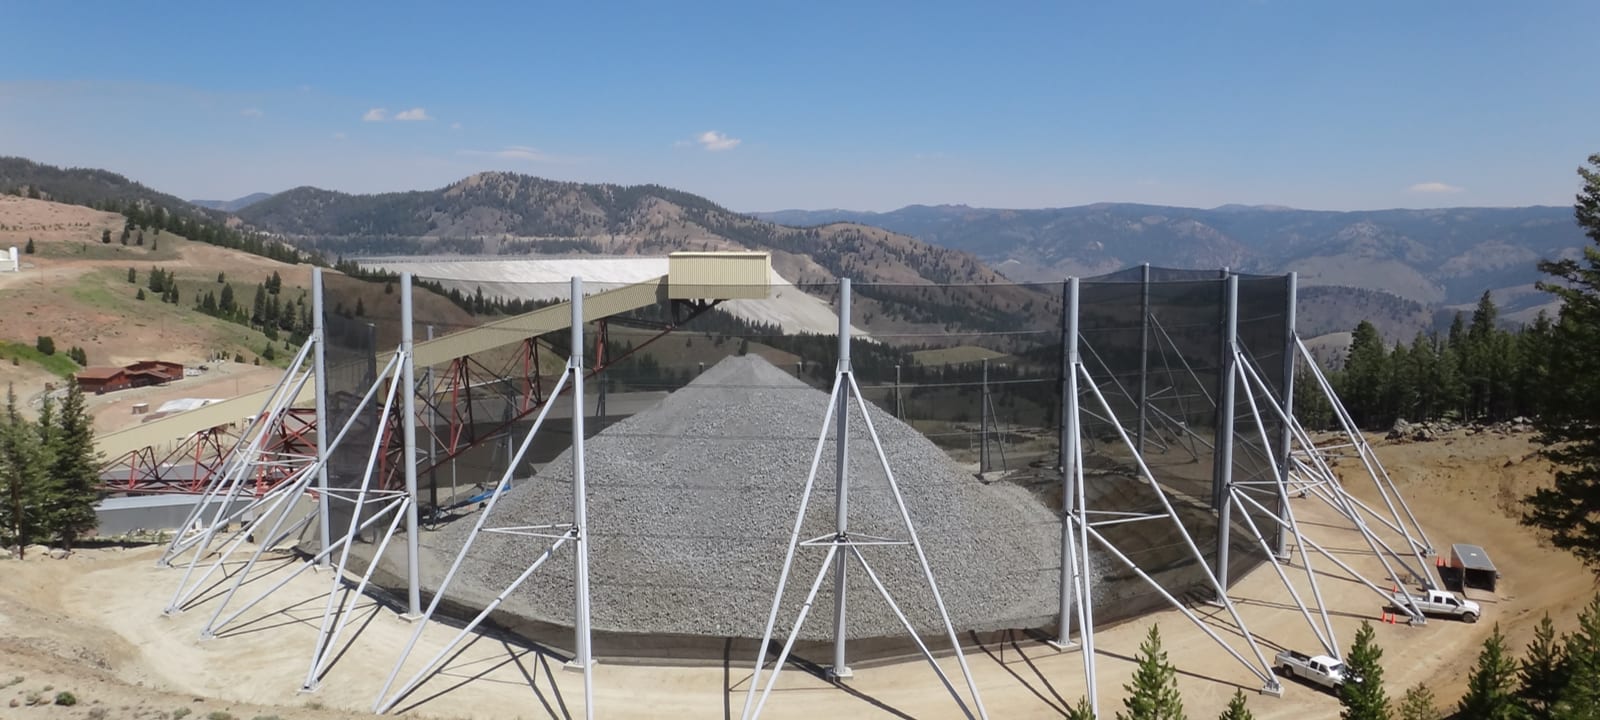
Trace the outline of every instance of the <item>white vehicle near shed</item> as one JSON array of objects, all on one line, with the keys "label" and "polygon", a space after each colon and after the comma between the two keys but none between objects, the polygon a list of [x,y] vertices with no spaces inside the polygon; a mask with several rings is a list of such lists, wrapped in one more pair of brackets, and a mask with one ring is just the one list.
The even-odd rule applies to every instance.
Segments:
[{"label": "white vehicle near shed", "polygon": [[1481,615],[1481,608],[1477,602],[1464,599],[1449,591],[1434,589],[1429,589],[1420,594],[1413,594],[1403,591],[1395,593],[1392,598],[1393,607],[1404,609],[1412,605],[1425,615],[1457,618],[1468,623],[1475,623]]},{"label": "white vehicle near shed", "polygon": [[1279,674],[1285,677],[1296,677],[1331,690],[1336,690],[1346,682],[1349,677],[1345,665],[1337,659],[1326,655],[1309,656],[1293,650],[1285,650],[1276,655],[1274,665]]}]

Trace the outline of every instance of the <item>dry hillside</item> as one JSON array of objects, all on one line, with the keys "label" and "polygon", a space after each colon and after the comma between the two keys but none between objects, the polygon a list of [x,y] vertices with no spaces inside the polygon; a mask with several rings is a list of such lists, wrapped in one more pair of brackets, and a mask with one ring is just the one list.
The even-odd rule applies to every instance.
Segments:
[{"label": "dry hillside", "polygon": [[[55,383],[78,368],[63,355],[68,347],[83,347],[91,365],[117,365],[145,359],[172,360],[188,366],[207,364],[211,371],[161,388],[137,389],[93,398],[90,406],[102,431],[124,426],[136,420],[127,409],[134,402],[149,402],[153,411],[164,401],[184,397],[225,398],[269,385],[281,377],[281,366],[294,352],[282,339],[273,344],[276,360],[254,364],[270,342],[260,331],[197,312],[194,301],[206,293],[221,293],[220,273],[239,303],[249,307],[257,286],[276,272],[282,279],[281,298],[290,303],[308,291],[311,266],[292,265],[151,230],[144,231],[145,245],[119,242],[125,218],[85,207],[0,195],[0,248],[23,247],[32,238],[37,252],[23,256],[21,273],[0,273],[0,338],[8,360],[0,361],[0,383],[12,383],[31,412],[47,383]],[[398,317],[398,295],[380,285],[334,275],[329,278],[330,293],[353,307],[358,299],[373,320]],[[469,324],[471,318],[444,299],[419,292],[418,314],[447,327]],[[146,300],[136,300],[153,267],[175,276],[180,302],[169,305],[145,288]],[[42,362],[31,351],[40,335],[52,337],[57,355]],[[112,232],[111,244],[101,243],[102,231]],[[137,275],[134,283],[127,281],[130,267]],[[243,365],[231,361],[237,355],[246,359]]]}]

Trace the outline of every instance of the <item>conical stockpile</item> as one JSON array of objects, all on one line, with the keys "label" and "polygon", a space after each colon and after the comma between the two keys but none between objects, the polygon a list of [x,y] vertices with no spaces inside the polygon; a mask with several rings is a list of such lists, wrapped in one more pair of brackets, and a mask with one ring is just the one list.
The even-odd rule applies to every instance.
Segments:
[{"label": "conical stockpile", "polygon": [[[728,357],[655,407],[620,422],[587,441],[587,467],[593,628],[598,632],[761,637],[829,397],[756,356]],[[982,485],[918,432],[869,404],[871,416],[957,631],[1052,625],[1058,600],[1060,522],[1024,489],[1005,483]],[[852,402],[849,422],[850,534],[908,540],[858,404]],[[483,532],[447,595],[452,602],[480,608],[509,584],[547,544],[543,539]],[[536,525],[570,520],[572,499],[570,451],[502,496],[487,526]],[[921,635],[937,634],[943,629],[914,550],[904,544],[861,548],[867,559]],[[564,625],[573,623],[573,562],[570,543],[506,600],[500,611],[527,620]],[[851,563],[847,602],[851,638],[897,637],[907,634],[858,564]],[[834,529],[836,445],[830,428],[801,540],[831,535]],[[797,553],[778,628],[780,634],[789,626],[827,551],[803,546]],[[424,540],[430,566],[447,567],[471,531],[470,517]],[[801,638],[831,638],[832,570]]]}]

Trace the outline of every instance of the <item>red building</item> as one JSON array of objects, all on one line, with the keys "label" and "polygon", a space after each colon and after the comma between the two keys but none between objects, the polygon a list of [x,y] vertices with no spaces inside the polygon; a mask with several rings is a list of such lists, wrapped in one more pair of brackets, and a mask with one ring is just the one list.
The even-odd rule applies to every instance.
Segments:
[{"label": "red building", "polygon": [[183,377],[183,366],[178,363],[156,360],[147,360],[120,367],[95,367],[87,368],[76,375],[77,381],[84,392],[91,392],[96,394],[152,385],[159,385]]}]

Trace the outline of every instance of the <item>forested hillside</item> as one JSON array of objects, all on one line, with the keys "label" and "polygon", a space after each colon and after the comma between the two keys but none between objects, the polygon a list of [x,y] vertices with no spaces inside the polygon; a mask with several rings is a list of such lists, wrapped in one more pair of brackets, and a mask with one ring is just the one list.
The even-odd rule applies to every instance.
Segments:
[{"label": "forested hillside", "polygon": [[122,207],[131,203],[151,207],[158,207],[170,214],[220,224],[226,219],[226,214],[193,205],[182,199],[155,190],[110,171],[88,168],[62,168],[43,164],[19,157],[0,157],[0,193],[10,194],[82,206],[101,207],[114,203]]}]

